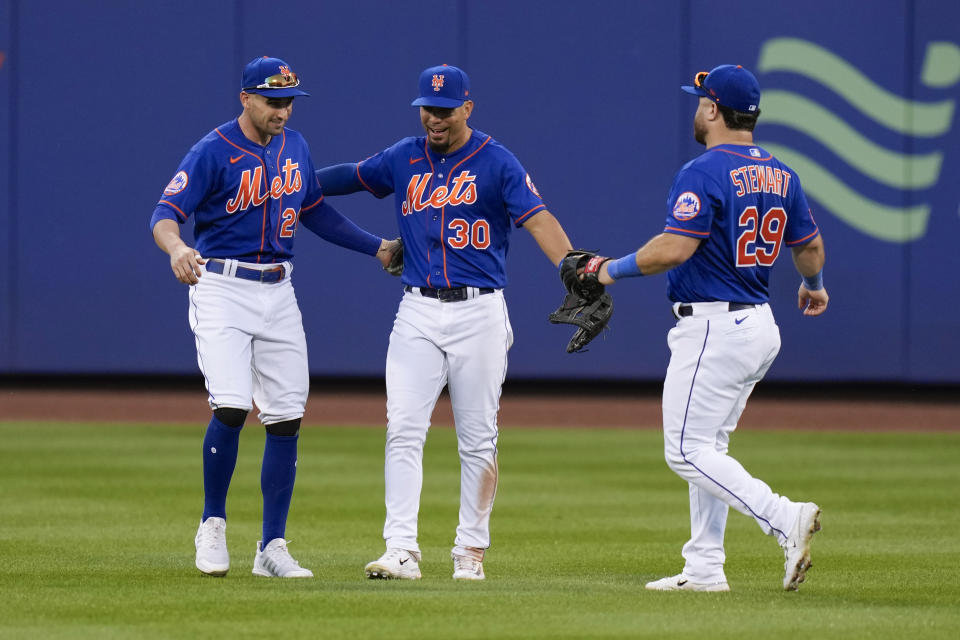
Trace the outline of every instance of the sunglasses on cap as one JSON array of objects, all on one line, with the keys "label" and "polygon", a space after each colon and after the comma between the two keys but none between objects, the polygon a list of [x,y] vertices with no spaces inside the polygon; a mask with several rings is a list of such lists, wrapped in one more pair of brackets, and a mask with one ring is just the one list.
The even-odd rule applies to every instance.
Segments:
[{"label": "sunglasses on cap", "polygon": [[706,78],[710,73],[706,71],[701,71],[696,74],[694,78],[694,86],[698,88],[704,88],[703,83]]},{"label": "sunglasses on cap", "polygon": [[267,77],[264,82],[253,87],[247,87],[243,88],[244,91],[252,89],[291,88],[299,86],[300,80],[295,72],[277,74]]}]

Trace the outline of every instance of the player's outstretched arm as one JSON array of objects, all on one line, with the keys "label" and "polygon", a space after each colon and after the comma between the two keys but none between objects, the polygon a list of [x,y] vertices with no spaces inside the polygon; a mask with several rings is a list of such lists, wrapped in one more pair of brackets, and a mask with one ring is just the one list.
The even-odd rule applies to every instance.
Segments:
[{"label": "player's outstretched arm", "polygon": [[332,196],[349,194],[365,189],[357,172],[357,163],[345,163],[321,168],[314,172],[324,194]]},{"label": "player's outstretched arm", "polygon": [[659,274],[682,264],[694,254],[701,243],[701,239],[674,233],[661,233],[651,239],[637,251],[626,255],[619,259],[602,264],[598,279],[603,285],[612,284],[615,280],[625,277]]},{"label": "player's outstretched arm", "polygon": [[167,219],[162,219],[157,221],[153,228],[153,236],[157,245],[170,256],[171,269],[179,282],[190,285],[197,283],[202,273],[200,266],[206,262],[195,250],[184,243],[180,235],[179,224],[173,220]]},{"label": "player's outstretched arm", "polygon": [[522,224],[524,228],[529,231],[541,249],[555,267],[560,265],[567,252],[572,250],[572,246],[565,232],[557,219],[548,210],[544,209],[535,214]]},{"label": "player's outstretched arm", "polygon": [[301,213],[300,222],[308,229],[328,241],[345,248],[376,257],[385,240],[362,229],[326,201],[322,201],[319,205],[307,211]]},{"label": "player's outstretched arm", "polygon": [[825,260],[824,246],[822,237],[818,235],[810,243],[792,248],[792,255],[795,266],[803,279],[798,291],[798,307],[805,316],[817,316],[823,313],[827,308],[829,297],[826,290],[823,286],[822,271]]}]

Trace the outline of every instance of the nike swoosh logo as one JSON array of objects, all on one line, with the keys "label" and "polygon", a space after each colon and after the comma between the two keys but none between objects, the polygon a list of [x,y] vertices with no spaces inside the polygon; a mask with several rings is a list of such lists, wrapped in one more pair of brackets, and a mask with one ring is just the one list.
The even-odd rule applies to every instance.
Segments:
[{"label": "nike swoosh logo", "polygon": [[689,581],[685,579],[677,582],[677,586],[682,586],[684,585]]},{"label": "nike swoosh logo", "polygon": [[234,164],[240,160],[244,157],[244,154],[242,154],[236,157],[230,157],[229,160],[231,164]]},{"label": "nike swoosh logo", "polygon": [[409,558],[401,560],[399,562],[400,566],[401,565],[405,564],[409,559]]},{"label": "nike swoosh logo", "polygon": [[409,164],[412,165],[425,159],[424,157],[420,157],[415,159],[410,157]]},{"label": "nike swoosh logo", "polygon": [[736,319],[735,320],[735,324],[739,325],[740,324],[750,316],[744,316],[744,317]]}]

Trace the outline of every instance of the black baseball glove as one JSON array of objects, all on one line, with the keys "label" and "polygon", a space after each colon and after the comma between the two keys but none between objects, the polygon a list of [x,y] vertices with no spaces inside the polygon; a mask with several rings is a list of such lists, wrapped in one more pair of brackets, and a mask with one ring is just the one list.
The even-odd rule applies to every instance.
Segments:
[{"label": "black baseball glove", "polygon": [[398,248],[391,257],[390,263],[383,269],[391,275],[400,276],[403,271],[403,244],[402,239],[398,237],[396,239],[399,244]]},{"label": "black baseball glove", "polygon": [[600,294],[595,300],[589,301],[570,291],[566,296],[561,306],[549,315],[549,322],[556,324],[571,324],[578,327],[566,347],[567,354],[580,351],[606,327],[613,313],[613,298],[605,292]]},{"label": "black baseball glove", "polygon": [[567,291],[587,301],[596,301],[604,292],[606,287],[598,281],[598,274],[603,263],[612,259],[600,256],[593,252],[582,250],[572,250],[567,253],[560,265],[560,278]]}]

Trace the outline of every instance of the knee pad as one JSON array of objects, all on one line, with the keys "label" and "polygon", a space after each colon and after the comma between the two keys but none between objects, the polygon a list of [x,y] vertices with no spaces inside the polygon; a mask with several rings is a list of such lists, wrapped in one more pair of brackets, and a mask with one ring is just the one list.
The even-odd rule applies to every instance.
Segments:
[{"label": "knee pad", "polygon": [[272,435],[279,436],[286,436],[288,437],[297,435],[300,427],[301,419],[298,418],[294,419],[265,425],[266,432]]},{"label": "knee pad", "polygon": [[219,408],[214,411],[215,418],[226,426],[236,428],[242,427],[248,412],[246,410],[235,408]]}]

